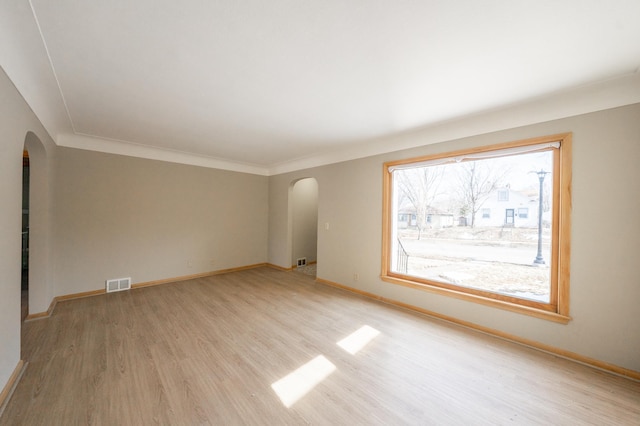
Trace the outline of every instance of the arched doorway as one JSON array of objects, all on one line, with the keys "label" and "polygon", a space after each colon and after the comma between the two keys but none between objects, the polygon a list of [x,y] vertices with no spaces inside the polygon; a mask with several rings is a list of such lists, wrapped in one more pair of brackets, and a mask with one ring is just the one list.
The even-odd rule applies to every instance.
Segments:
[{"label": "arched doorway", "polygon": [[291,233],[291,264],[294,270],[310,275],[315,276],[317,259],[318,210],[318,181],[314,178],[303,178],[292,183],[292,188],[290,193],[291,221],[290,219]]},{"label": "arched doorway", "polygon": [[[32,316],[40,316],[46,314],[53,296],[49,283],[48,261],[49,257],[48,245],[49,225],[49,167],[47,153],[40,139],[32,132],[27,132],[24,143],[23,164],[23,229],[26,216],[28,220],[28,233],[23,234],[23,242],[28,250],[22,257],[23,267],[26,271],[24,286],[27,290],[26,297],[27,319]],[[25,168],[25,157],[28,157],[28,169]],[[28,182],[28,191],[25,190],[25,178]]]}]

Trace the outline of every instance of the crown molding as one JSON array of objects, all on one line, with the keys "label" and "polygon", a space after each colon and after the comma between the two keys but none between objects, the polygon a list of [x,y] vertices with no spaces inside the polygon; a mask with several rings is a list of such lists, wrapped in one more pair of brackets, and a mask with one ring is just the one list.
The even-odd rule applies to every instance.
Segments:
[{"label": "crown molding", "polygon": [[80,134],[62,134],[57,136],[56,143],[59,146],[100,152],[169,162],[224,170],[258,175],[267,176],[269,169],[255,165],[235,162],[222,159],[173,150],[155,147],[123,141],[101,138]]},{"label": "crown molding", "polygon": [[270,176],[383,154],[456,139],[575,116],[632,104],[640,103],[640,73],[636,72],[621,77],[578,87],[528,101],[481,113],[430,125],[395,135],[352,144],[343,149],[268,166],[240,163],[218,158],[117,140],[108,139],[82,134],[59,134],[55,143],[60,146],[136,157],[225,170],[264,176]]}]

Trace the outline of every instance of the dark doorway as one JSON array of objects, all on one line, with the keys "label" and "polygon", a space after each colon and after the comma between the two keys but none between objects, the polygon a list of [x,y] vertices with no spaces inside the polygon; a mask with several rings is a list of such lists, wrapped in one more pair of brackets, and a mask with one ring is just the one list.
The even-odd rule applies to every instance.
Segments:
[{"label": "dark doorway", "polygon": [[29,267],[29,205],[30,183],[30,169],[28,152],[25,150],[23,154],[22,195],[22,245],[21,268],[22,273],[21,284],[21,320],[24,320],[28,314],[28,307]]}]

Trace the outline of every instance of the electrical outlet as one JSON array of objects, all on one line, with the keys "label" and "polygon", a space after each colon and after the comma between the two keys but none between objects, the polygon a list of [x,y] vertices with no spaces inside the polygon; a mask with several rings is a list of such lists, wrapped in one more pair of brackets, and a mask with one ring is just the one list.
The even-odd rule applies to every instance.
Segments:
[{"label": "electrical outlet", "polygon": [[359,274],[357,273],[355,273],[353,277],[354,281],[358,281],[359,279]]}]

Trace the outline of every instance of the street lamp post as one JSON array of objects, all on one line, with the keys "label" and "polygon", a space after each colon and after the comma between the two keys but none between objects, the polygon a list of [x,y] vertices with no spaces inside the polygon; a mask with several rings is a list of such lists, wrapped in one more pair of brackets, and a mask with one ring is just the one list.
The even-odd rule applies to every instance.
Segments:
[{"label": "street lamp post", "polygon": [[545,262],[542,256],[542,224],[543,202],[543,184],[545,177],[549,172],[547,172],[542,169],[540,171],[534,172],[538,175],[539,181],[539,199],[538,222],[538,238],[537,255],[533,263],[535,265],[544,265]]}]

